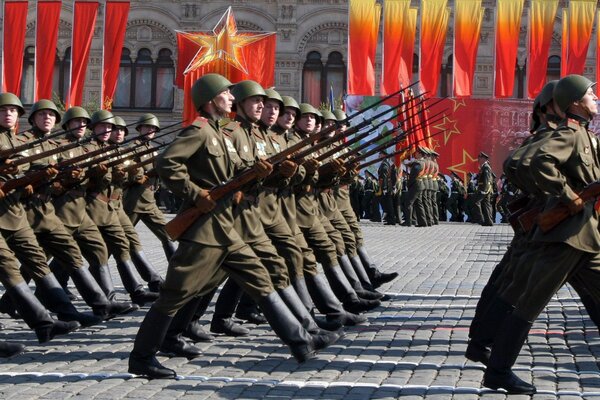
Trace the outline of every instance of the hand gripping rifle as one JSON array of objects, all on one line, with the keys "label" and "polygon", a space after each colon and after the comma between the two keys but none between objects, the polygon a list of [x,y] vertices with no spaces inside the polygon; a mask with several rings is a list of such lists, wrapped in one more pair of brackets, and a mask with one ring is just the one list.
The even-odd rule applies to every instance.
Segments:
[{"label": "hand gripping rifle", "polygon": [[[543,233],[547,233],[571,215],[568,206],[564,203],[559,203],[554,207],[539,214],[536,219],[536,223]],[[600,181],[596,181],[587,186],[579,193],[579,197],[585,202],[594,201],[600,196]]]}]

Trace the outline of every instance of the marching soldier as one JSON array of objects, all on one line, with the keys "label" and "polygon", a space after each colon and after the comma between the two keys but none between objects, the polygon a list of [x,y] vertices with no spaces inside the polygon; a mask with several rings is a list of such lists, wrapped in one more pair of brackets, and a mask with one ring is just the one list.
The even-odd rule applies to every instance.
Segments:
[{"label": "marching soldier", "polygon": [[474,210],[477,215],[474,220],[484,226],[492,226],[494,221],[492,202],[492,195],[493,197],[495,183],[494,176],[489,163],[489,157],[485,152],[480,152],[478,156],[478,161],[480,165],[480,169],[477,178],[477,195],[474,201]]},{"label": "marching soldier", "polygon": [[451,174],[451,181],[450,196],[448,200],[448,209],[451,215],[450,220],[452,222],[464,222],[464,205],[466,194],[466,189],[462,180],[456,173],[452,171]]},{"label": "marching soldier", "polygon": [[406,209],[407,213],[404,224],[406,226],[411,226],[415,225],[421,227],[427,226],[425,209],[422,200],[422,193],[425,189],[423,179],[425,172],[425,163],[423,159],[424,153],[423,149],[419,146],[415,154],[415,158],[410,165],[409,176],[407,180],[407,185],[408,187]]},{"label": "marching soldier", "polygon": [[377,190],[377,186],[373,177],[371,173],[367,170],[365,173],[364,191],[364,195],[362,203],[363,216],[362,217],[366,219],[371,220],[372,203],[374,200],[374,195]]}]

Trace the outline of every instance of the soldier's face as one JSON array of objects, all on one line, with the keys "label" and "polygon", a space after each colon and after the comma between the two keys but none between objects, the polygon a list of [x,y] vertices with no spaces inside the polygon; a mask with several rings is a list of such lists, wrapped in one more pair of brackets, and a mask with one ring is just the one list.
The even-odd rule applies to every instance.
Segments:
[{"label": "soldier's face", "polygon": [[[330,120],[326,120],[321,128],[326,129],[333,126],[334,125],[334,121]],[[333,130],[327,135],[330,137],[336,134],[335,130]]]},{"label": "soldier's face", "polygon": [[87,120],[84,118],[75,118],[73,119],[72,119],[68,122],[67,127],[70,132],[70,134],[78,138],[82,138],[85,133],[86,128],[87,124]]},{"label": "soldier's face", "polygon": [[296,111],[294,108],[290,107],[285,107],[283,113],[280,114],[278,120],[277,118],[277,123],[281,128],[286,129],[290,129],[293,125],[296,119]]},{"label": "soldier's face", "polygon": [[313,114],[303,114],[300,118],[296,123],[296,124],[298,128],[299,129],[304,132],[310,133],[314,131],[316,123],[316,116]]},{"label": "soldier's face", "polygon": [[111,142],[116,143],[122,143],[125,137],[125,129],[118,127],[111,131],[110,140]]},{"label": "soldier's face", "polygon": [[261,117],[262,112],[264,107],[264,100],[262,96],[252,96],[245,99],[237,105],[242,110],[244,115],[251,121],[254,122],[258,121]]},{"label": "soldier's face", "polygon": [[218,113],[224,116],[230,113],[232,109],[234,98],[229,89],[225,89],[227,90],[221,92],[213,98],[212,103],[216,108]]},{"label": "soldier's face", "polygon": [[139,127],[139,131],[140,137],[143,140],[149,140],[153,139],[157,131],[157,130],[156,126],[143,124]]},{"label": "soldier's face", "polygon": [[105,142],[110,138],[111,134],[112,131],[114,127],[112,124],[102,122],[95,125],[93,131],[94,135],[98,141]]},{"label": "soldier's face", "polygon": [[597,102],[598,98],[590,86],[586,93],[583,97],[579,102],[584,111],[586,111],[590,118],[593,118],[598,112],[598,106]]},{"label": "soldier's face", "polygon": [[41,130],[42,132],[47,133],[51,131],[55,125],[56,121],[56,117],[55,113],[51,110],[44,109],[46,110],[40,110],[35,113],[33,117],[34,126]]},{"label": "soldier's face", "polygon": [[17,107],[10,105],[6,105],[4,106],[0,106],[0,125],[4,128],[11,129],[15,127],[17,123],[19,115],[19,110]]},{"label": "soldier's face", "polygon": [[278,101],[267,99],[264,104],[264,107],[261,114],[261,120],[266,126],[270,127],[275,124],[279,115],[280,111],[280,105]]}]

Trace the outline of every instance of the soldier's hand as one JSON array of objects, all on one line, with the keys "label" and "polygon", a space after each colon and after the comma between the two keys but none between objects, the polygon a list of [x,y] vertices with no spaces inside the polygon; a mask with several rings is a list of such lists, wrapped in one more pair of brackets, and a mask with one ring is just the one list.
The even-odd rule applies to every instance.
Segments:
[{"label": "soldier's hand", "polygon": [[66,190],[65,188],[59,180],[52,182],[51,189],[51,191],[54,196],[58,196],[62,195],[65,191]]},{"label": "soldier's hand", "polygon": [[234,193],[232,200],[234,205],[239,205],[243,198],[244,197],[243,192],[239,191],[238,191]]},{"label": "soldier's hand", "polygon": [[265,178],[269,175],[270,175],[273,170],[273,165],[268,162],[264,160],[260,159],[254,166],[253,168],[259,178]]},{"label": "soldier's hand", "polygon": [[282,176],[286,178],[292,177],[296,172],[298,167],[298,165],[294,162],[290,160],[285,160],[280,164],[279,171]]},{"label": "soldier's hand", "polygon": [[104,164],[99,164],[95,166],[94,166],[91,171],[96,176],[100,177],[105,176],[108,172],[108,167]]},{"label": "soldier's hand", "polygon": [[126,174],[126,173],[121,167],[117,167],[113,169],[113,175],[116,181],[117,180],[122,180],[125,178]]},{"label": "soldier's hand", "polygon": [[334,169],[339,176],[344,175],[347,171],[344,161],[340,159],[334,159],[332,163]]},{"label": "soldier's hand", "polygon": [[47,167],[45,171],[45,176],[47,180],[49,180],[55,178],[58,174],[59,173],[58,169],[57,169],[53,167]]},{"label": "soldier's hand", "polygon": [[5,196],[4,190],[3,192],[0,188],[0,200],[4,199],[6,195]]},{"label": "soldier's hand", "polygon": [[205,189],[201,189],[195,205],[201,212],[206,213],[210,212],[216,205],[216,202],[211,198],[210,193],[209,191]]},{"label": "soldier's hand", "polygon": [[568,206],[571,215],[574,215],[578,213],[583,210],[585,204],[583,200],[578,196],[566,205]]},{"label": "soldier's hand", "polygon": [[147,175],[142,175],[141,177],[136,180],[136,184],[137,183],[141,185],[144,185],[148,180],[149,179]]},{"label": "soldier's hand", "polygon": [[28,185],[23,188],[23,193],[25,197],[29,197],[33,195],[34,191],[34,189],[32,185]]},{"label": "soldier's hand", "polygon": [[14,164],[11,159],[7,159],[4,163],[2,173],[4,175],[14,175],[18,173],[19,171],[18,166],[14,165]]},{"label": "soldier's hand", "polygon": [[70,171],[69,177],[71,181],[76,181],[80,179],[82,177],[83,171],[81,168],[75,168]]},{"label": "soldier's hand", "polygon": [[303,164],[307,172],[307,173],[312,174],[317,170],[320,165],[320,162],[317,160],[313,158],[306,160]]}]

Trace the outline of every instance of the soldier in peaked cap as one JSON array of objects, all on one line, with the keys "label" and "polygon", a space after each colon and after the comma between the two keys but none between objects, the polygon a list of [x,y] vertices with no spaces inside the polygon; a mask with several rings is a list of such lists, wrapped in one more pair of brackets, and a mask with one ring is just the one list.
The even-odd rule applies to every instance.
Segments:
[{"label": "soldier in peaked cap", "polygon": [[[169,189],[184,199],[183,210],[197,206],[203,213],[179,239],[179,246],[169,262],[167,276],[159,298],[151,308],[141,324],[129,360],[129,372],[155,378],[174,378],[176,372],[161,365],[154,356],[163,343],[174,316],[186,303],[199,295],[207,293],[223,281],[228,273],[258,303],[273,330],[288,345],[295,358],[301,362],[313,357],[316,351],[327,346],[338,337],[327,334],[311,334],[302,325],[282,300],[273,285],[266,269],[254,252],[242,239],[235,228],[231,195],[217,202],[211,198],[210,189],[230,180],[237,169],[249,168],[242,161],[232,141],[223,134],[220,122],[231,110],[234,98],[230,91],[231,83],[219,74],[206,74],[192,86],[192,97],[200,116],[192,125],[183,130],[158,158],[157,165],[159,175]],[[168,346],[178,354],[187,353],[189,358],[199,354],[177,335]],[[265,178],[272,170],[269,164],[258,160],[252,167],[259,178]],[[255,104],[253,99],[249,104]]]},{"label": "soldier in peaked cap", "polygon": [[491,203],[492,201],[493,187],[495,184],[491,167],[489,163],[489,156],[481,150],[478,156],[478,161],[480,165],[480,169],[477,178],[477,192],[474,200],[475,222],[479,223],[484,226],[492,226],[494,222],[493,208]]}]

